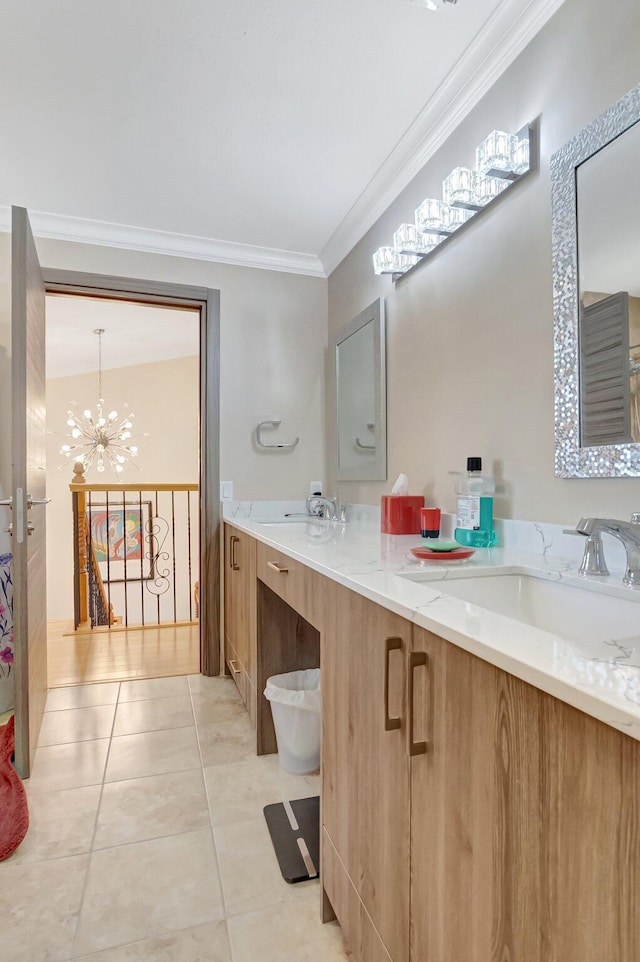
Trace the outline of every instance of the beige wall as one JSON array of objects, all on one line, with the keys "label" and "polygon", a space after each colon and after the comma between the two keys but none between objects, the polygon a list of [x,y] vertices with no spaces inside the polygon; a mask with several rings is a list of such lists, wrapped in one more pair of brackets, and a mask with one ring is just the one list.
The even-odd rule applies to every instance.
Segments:
[{"label": "beige wall", "polygon": [[[210,287],[221,290],[221,478],[234,481],[234,497],[241,499],[274,498],[294,499],[307,497],[309,481],[324,478],[324,359],[327,331],[327,281],[323,279],[138,252],[35,238],[42,266]],[[300,443],[293,453],[262,454],[253,446],[252,433],[259,420],[282,418],[281,438],[300,436]]]},{"label": "beige wall", "polygon": [[[108,407],[117,409],[126,401],[135,414],[136,434],[140,453],[136,461],[137,468],[127,466],[120,479],[124,481],[143,484],[147,482],[198,483],[198,418],[199,396],[198,379],[199,357],[188,357],[179,359],[103,371],[103,389]],[[47,494],[52,500],[47,509],[47,579],[49,620],[73,618],[73,541],[71,497],[68,486],[73,474],[73,464],[58,452],[65,440],[67,412],[71,399],[92,408],[97,392],[97,373],[47,380]],[[86,474],[89,483],[113,482],[117,479],[108,470],[100,476],[94,467]],[[120,615],[119,600],[113,597],[114,607]],[[148,431],[149,437],[140,437]]]},{"label": "beige wall", "polygon": [[[221,478],[234,482],[234,496],[239,499],[275,498],[296,499],[306,497],[310,480],[324,479],[324,358],[327,340],[327,280],[208,262],[37,238],[38,253],[43,267],[100,273],[209,287],[221,290],[221,423],[220,430]],[[10,234],[0,232],[0,490],[9,491],[11,469],[10,434]],[[282,418],[281,437],[287,439],[299,434],[301,441],[293,453],[262,454],[255,448],[251,434],[260,419]],[[10,549],[10,538],[0,532],[0,552]],[[11,516],[0,506],[0,529],[7,524]]]},{"label": "beige wall", "polygon": [[[387,315],[388,403],[388,483],[341,483],[336,486],[344,499],[376,503],[401,470],[408,473],[413,493],[426,493],[429,502],[451,511],[456,503],[451,470],[464,470],[467,455],[482,455],[485,469],[501,479],[503,491],[495,506],[497,516],[565,523],[576,522],[581,514],[621,517],[640,508],[640,479],[566,480],[554,478],[553,330],[549,156],[638,81],[637,45],[631,39],[640,35],[640,4],[633,0],[604,5],[598,0],[568,0],[431,161],[329,278],[329,337],[378,296],[385,296]],[[375,278],[370,258],[377,247],[390,243],[393,232],[426,196],[440,196],[442,179],[457,165],[472,165],[474,148],[492,128],[515,130],[540,115],[541,171],[395,288],[389,277]],[[332,370],[327,365],[328,472],[333,473],[335,443]]]}]

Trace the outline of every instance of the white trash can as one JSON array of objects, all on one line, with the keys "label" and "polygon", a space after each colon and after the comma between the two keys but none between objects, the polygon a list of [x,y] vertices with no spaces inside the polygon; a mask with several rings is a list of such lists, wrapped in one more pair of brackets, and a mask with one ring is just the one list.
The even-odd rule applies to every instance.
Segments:
[{"label": "white trash can", "polygon": [[317,771],[320,765],[321,711],[320,669],[307,669],[269,677],[263,694],[270,701],[278,748],[280,766],[289,773],[302,775]]}]

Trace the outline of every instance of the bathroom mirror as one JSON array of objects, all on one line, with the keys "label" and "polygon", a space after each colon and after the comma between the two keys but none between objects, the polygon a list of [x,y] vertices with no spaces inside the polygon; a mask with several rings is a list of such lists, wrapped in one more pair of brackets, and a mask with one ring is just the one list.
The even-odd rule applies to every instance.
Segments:
[{"label": "bathroom mirror", "polygon": [[334,343],[337,398],[337,480],[387,480],[386,450],[386,375],[384,302],[379,298],[337,333]]},{"label": "bathroom mirror", "polygon": [[556,475],[563,477],[599,477],[640,476],[640,164],[640,84],[563,147],[551,159],[553,244]]}]

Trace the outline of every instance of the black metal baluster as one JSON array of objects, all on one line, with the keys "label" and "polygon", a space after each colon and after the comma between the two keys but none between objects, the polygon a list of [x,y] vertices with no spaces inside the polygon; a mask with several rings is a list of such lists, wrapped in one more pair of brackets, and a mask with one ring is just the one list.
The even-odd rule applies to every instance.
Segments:
[{"label": "black metal baluster", "polygon": [[110,586],[111,582],[110,577],[110,535],[109,512],[109,493],[106,489],[106,521],[107,551],[107,625],[111,627],[111,613],[112,609],[111,602],[111,590]]},{"label": "black metal baluster", "polygon": [[[155,514],[156,520],[159,516],[159,498],[158,491],[156,488],[155,497]],[[156,594],[157,604],[157,623],[160,624],[161,622],[160,605],[160,593]],[[157,564],[159,559],[155,558]],[[157,554],[159,555],[159,549]]]},{"label": "black metal baluster", "polygon": [[[140,565],[140,583],[141,605],[141,623],[144,627],[145,622],[144,601],[144,555],[145,553],[143,549],[141,552]],[[143,513],[142,491],[140,488],[139,493],[139,506],[141,529],[141,536],[144,528]],[[141,539],[144,545],[144,538]]]},{"label": "black metal baluster", "polygon": [[175,493],[172,489],[171,494],[172,536],[173,588],[173,601],[174,625],[177,621],[176,586],[176,563],[175,550],[176,546],[175,533]]}]

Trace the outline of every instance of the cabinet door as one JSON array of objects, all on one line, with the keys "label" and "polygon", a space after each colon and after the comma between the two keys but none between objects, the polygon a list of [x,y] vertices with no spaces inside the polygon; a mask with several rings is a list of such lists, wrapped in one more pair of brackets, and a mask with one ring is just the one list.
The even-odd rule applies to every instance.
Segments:
[{"label": "cabinet door", "polygon": [[426,659],[413,668],[414,710],[408,737],[415,743],[424,743],[424,752],[412,758],[411,786],[412,802],[411,846],[412,884],[411,958],[416,962],[489,962],[495,958],[491,953],[491,897],[493,829],[493,749],[496,681],[494,668],[426,631],[413,626],[413,655],[426,655]]},{"label": "cabinet door", "polygon": [[225,524],[225,586],[224,590],[225,606],[225,657],[235,675],[240,672],[244,672],[246,677],[239,686],[240,692],[247,691],[247,682],[255,689],[256,677],[256,549],[254,539]]},{"label": "cabinet door", "polygon": [[[409,912],[409,832],[410,810],[409,763],[406,741],[405,667],[411,640],[411,623],[349,591],[338,587],[336,603],[322,635],[323,741],[322,789],[323,825],[337,856],[393,962],[405,962],[408,958]],[[327,891],[339,920],[353,917],[353,908],[339,903],[338,891]]]},{"label": "cabinet door", "polygon": [[[411,846],[412,886],[411,958],[416,962],[503,962],[508,959],[523,962],[575,962],[588,956],[557,953],[555,905],[562,896],[554,881],[560,853],[549,830],[558,800],[549,789],[558,730],[543,723],[543,700],[549,696],[442,639],[414,626],[413,649],[426,654],[426,665],[415,668],[415,704],[414,739],[426,741],[426,753],[413,757]],[[575,914],[573,923],[579,930],[586,923]]]}]

